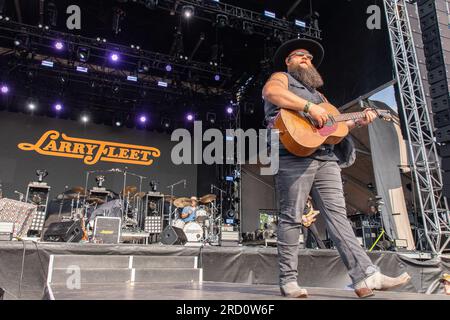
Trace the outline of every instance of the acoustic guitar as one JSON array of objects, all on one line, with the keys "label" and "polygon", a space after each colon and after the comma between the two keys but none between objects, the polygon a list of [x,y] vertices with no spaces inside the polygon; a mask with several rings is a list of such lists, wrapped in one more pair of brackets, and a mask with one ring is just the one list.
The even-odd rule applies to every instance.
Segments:
[{"label": "acoustic guitar", "polygon": [[[280,140],[287,150],[291,153],[301,157],[305,157],[312,154],[323,144],[330,144],[334,145],[339,143],[349,132],[348,128],[345,122],[349,120],[365,119],[365,112],[354,112],[341,114],[336,107],[328,103],[322,103],[318,105],[328,111],[328,121],[319,129],[317,124],[308,114],[304,114],[290,109],[281,109],[274,121],[274,128],[279,130],[280,134]],[[379,118],[390,121],[392,117],[389,110],[373,109]]]}]

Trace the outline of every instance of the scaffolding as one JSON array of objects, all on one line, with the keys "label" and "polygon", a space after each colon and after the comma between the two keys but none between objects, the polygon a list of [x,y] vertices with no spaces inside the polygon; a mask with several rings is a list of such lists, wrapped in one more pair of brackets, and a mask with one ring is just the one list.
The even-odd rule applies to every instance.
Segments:
[{"label": "scaffolding", "polygon": [[421,215],[423,219],[425,235],[433,253],[438,256],[446,249],[450,241],[450,231],[448,203],[442,192],[443,183],[439,157],[437,151],[437,144],[433,134],[433,129],[429,115],[412,33],[408,13],[407,2],[403,0],[384,0],[385,11],[397,81],[401,102],[401,108],[406,124],[407,137],[413,178],[417,193],[417,198]]}]

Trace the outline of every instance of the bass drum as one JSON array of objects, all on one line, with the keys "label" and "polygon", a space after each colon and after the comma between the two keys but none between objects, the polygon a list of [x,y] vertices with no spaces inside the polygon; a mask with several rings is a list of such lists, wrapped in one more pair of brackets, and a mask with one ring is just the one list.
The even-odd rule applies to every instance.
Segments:
[{"label": "bass drum", "polygon": [[202,240],[203,236],[203,230],[201,226],[201,225],[196,222],[189,222],[184,226],[183,230],[187,238],[188,242],[199,242]]}]

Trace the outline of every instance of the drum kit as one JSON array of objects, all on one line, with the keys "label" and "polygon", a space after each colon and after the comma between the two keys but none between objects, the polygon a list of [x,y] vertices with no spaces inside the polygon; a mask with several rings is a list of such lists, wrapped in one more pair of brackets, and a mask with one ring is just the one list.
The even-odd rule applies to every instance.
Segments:
[{"label": "drum kit", "polygon": [[[219,235],[221,222],[221,218],[218,213],[218,209],[216,205],[216,195],[212,194],[208,194],[199,198],[199,205],[194,208],[195,220],[187,222],[178,217],[172,221],[172,226],[183,230],[189,243],[195,242],[202,243],[217,244],[219,240]],[[186,207],[191,205],[191,199],[186,197],[175,198],[168,195],[169,203],[171,200],[176,208],[175,211],[179,211]]]}]

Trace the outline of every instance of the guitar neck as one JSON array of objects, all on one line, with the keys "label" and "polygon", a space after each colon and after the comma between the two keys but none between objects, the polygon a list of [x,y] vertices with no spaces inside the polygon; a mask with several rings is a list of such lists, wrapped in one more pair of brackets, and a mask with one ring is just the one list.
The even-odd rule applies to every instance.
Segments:
[{"label": "guitar neck", "polygon": [[363,112],[353,112],[351,113],[347,113],[333,116],[334,121],[337,122],[342,122],[350,120],[356,120],[365,118],[365,113]]}]

